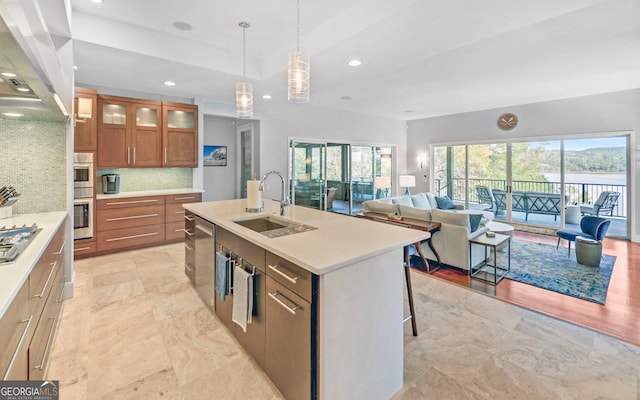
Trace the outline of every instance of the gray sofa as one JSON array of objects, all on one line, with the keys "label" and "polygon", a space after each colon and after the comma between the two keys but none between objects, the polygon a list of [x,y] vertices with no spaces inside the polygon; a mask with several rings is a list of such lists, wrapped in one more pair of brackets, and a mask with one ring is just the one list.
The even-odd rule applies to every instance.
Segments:
[{"label": "gray sofa", "polygon": [[[484,250],[482,246],[473,245],[470,251],[469,240],[486,232],[488,228],[482,224],[475,231],[471,232],[470,214],[482,214],[484,222],[492,220],[494,215],[491,211],[471,210],[464,210],[460,205],[453,209],[442,210],[437,207],[437,202],[434,195],[430,193],[420,193],[409,196],[403,196],[373,200],[363,202],[363,213],[386,215],[396,213],[405,218],[437,222],[441,223],[440,231],[432,233],[432,243],[440,258],[440,263],[466,270],[470,269],[471,261],[476,265],[484,259]],[[435,256],[427,244],[423,243],[421,247],[424,254],[430,261],[437,261]]]}]

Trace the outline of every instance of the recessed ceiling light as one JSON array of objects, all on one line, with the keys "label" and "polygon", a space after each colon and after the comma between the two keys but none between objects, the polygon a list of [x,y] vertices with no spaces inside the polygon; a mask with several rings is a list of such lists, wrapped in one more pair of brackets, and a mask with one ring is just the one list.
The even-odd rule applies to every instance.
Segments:
[{"label": "recessed ceiling light", "polygon": [[91,2],[98,4],[101,4],[105,1],[103,0],[91,0]]},{"label": "recessed ceiling light", "polygon": [[413,110],[404,110],[405,113],[412,113],[415,111]]},{"label": "recessed ceiling light", "polygon": [[173,27],[179,30],[184,31],[188,31],[192,30],[192,26],[189,24],[185,22],[178,21],[173,23]]},{"label": "recessed ceiling light", "polygon": [[357,59],[353,59],[348,62],[348,66],[355,67],[359,66],[363,63],[359,60]]},{"label": "recessed ceiling light", "polygon": [[164,85],[168,86],[172,86],[171,87],[176,85],[176,83],[172,81],[166,81],[165,80]]},{"label": "recessed ceiling light", "polygon": [[6,112],[2,114],[2,115],[10,117],[20,117],[24,116],[24,114],[11,112]]},{"label": "recessed ceiling light", "polygon": [[353,98],[350,96],[341,96],[340,99],[345,100],[350,100]]},{"label": "recessed ceiling light", "polygon": [[5,72],[1,74],[4,76],[7,77],[16,77],[16,74],[15,73]]},{"label": "recessed ceiling light", "polygon": [[28,88],[22,87],[17,88],[18,91],[24,92],[28,92],[32,91]]},{"label": "recessed ceiling light", "polygon": [[79,69],[78,68],[77,64],[76,66],[75,64],[73,68],[75,69],[73,70],[75,70]]},{"label": "recessed ceiling light", "polygon": [[268,94],[266,94],[262,96],[263,99],[268,100],[272,99],[272,96]]}]

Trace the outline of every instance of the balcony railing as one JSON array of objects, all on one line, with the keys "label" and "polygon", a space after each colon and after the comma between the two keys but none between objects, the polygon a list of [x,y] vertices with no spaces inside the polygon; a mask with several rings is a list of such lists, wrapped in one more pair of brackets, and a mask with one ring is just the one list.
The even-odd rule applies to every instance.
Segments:
[{"label": "balcony railing", "polygon": [[[611,184],[583,183],[579,182],[565,182],[565,186],[566,194],[569,195],[569,204],[580,203],[593,203],[603,191],[612,191],[620,193],[617,205],[614,209],[612,216],[616,217],[627,218],[626,209],[627,185]],[[560,182],[534,181],[512,181],[512,191],[551,193],[560,193]],[[446,184],[441,180],[435,179],[436,188],[435,192],[439,195],[447,195],[455,201],[464,202],[465,198],[465,178],[454,178],[451,184]],[[493,189],[499,189],[506,190],[506,181],[493,179],[468,179],[469,195],[469,203],[478,203],[477,191],[474,189],[478,185],[482,185],[487,186]]]}]

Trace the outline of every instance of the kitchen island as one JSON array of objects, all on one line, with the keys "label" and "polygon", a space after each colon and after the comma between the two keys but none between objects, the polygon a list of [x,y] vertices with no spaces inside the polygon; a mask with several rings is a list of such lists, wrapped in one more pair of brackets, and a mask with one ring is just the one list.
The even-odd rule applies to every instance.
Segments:
[{"label": "kitchen island", "polygon": [[[211,223],[217,232],[236,236],[264,250],[268,259],[279,259],[308,271],[314,278],[314,292],[311,336],[313,344],[310,373],[312,377],[310,396],[325,399],[385,399],[391,397],[403,385],[403,247],[428,238],[428,233],[298,206],[288,206],[283,217],[279,217],[279,206],[277,202],[265,201],[265,212],[247,214],[245,199],[183,205],[187,211]],[[315,228],[311,230],[280,237],[269,237],[237,223],[236,221],[272,216]],[[267,338],[267,364],[269,364],[269,339]]]}]

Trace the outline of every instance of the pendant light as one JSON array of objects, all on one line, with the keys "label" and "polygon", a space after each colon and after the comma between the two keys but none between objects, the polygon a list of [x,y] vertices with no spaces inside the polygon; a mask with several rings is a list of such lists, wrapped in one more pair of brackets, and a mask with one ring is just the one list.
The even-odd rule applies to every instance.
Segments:
[{"label": "pendant light", "polygon": [[308,59],[300,51],[300,0],[297,0],[297,44],[296,51],[289,55],[288,70],[288,101],[294,103],[305,103],[309,102],[310,96],[310,67]]},{"label": "pendant light", "polygon": [[243,30],[243,52],[242,56],[243,64],[243,77],[242,81],[236,83],[236,102],[237,118],[251,118],[253,115],[253,89],[251,83],[247,82],[245,77],[246,69],[246,29],[250,27],[249,23],[245,22],[240,22],[239,25]]}]

